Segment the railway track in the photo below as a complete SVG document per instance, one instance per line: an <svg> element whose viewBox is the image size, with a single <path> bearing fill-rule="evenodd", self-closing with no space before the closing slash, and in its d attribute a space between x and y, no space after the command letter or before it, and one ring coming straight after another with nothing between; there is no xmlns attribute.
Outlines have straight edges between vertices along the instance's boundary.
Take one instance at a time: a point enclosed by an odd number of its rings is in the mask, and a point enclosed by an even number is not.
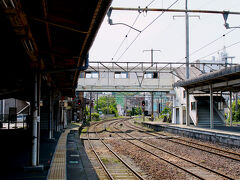
<svg viewBox="0 0 240 180"><path fill-rule="evenodd" d="M99 135L96 129L97 126L102 124L106 121L98 123L97 123L93 125L93 132L95 132L95 134L98 140L91 140L89 134L89 127L87 133L88 143L93 153L97 159L98 163L93 159L93 156L91 156L91 160L96 162L94 163L95 167L98 171L96 172L100 172L100 179L112 179L110 180L117 179L141 179L139 180L145 179L137 172L115 152L111 149L109 145L107 145L104 141ZM106 174L105 175L99 171L99 169L100 169L104 170ZM95 147L97 144L97 150ZM101 165L101 167L98 166Z"/></svg>
<svg viewBox="0 0 240 180"><path fill-rule="evenodd" d="M220 172L213 170L210 168L206 167L187 159L165 150L150 143L145 141L146 140L140 140L130 134L122 133L124 136L114 131L116 135L120 137L126 139L123 141L126 141L142 150L163 161L189 174L195 178L200 179L210 179L208 178L215 179L233 179L233 178ZM119 131L124 132L120 129L115 126L113 128L119 132ZM133 138L131 139L133 140L128 140L127 141L126 136ZM115 122L109 124L109 126L114 124Z"/></svg>
<svg viewBox="0 0 240 180"><path fill-rule="evenodd" d="M178 137L172 137L168 138L163 138L164 140L169 141L173 143L180 144L189 147L199 150L216 155L233 160L240 162L240 154L238 153L233 152L225 150L207 145L202 144L186 140L182 139ZM159 135L166 137L168 137L164 134L159 132L149 132L148 129L136 126L132 124L129 124L131 125L125 123L125 125L129 127L130 128L137 130L141 130L141 132L147 134L151 135L155 137L159 137ZM128 123L130 122L124 121Z"/></svg>

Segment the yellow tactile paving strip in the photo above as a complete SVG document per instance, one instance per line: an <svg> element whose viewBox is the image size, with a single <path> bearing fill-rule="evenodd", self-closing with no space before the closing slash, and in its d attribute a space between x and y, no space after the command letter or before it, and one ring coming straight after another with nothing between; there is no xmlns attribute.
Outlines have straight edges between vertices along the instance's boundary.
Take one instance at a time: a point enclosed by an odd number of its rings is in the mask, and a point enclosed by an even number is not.
<svg viewBox="0 0 240 180"><path fill-rule="evenodd" d="M54 156L52 161L51 166L49 171L48 180L66 180L66 148L67 136L70 130L71 129L67 129L60 137L58 141L58 142Z"/></svg>

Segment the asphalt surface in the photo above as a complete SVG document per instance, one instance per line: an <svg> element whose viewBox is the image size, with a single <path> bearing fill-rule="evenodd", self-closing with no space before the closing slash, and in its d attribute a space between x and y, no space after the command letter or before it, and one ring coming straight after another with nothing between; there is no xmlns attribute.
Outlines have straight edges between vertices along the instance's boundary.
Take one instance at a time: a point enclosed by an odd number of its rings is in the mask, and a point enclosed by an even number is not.
<svg viewBox="0 0 240 180"><path fill-rule="evenodd" d="M78 179L85 180L96 180L99 178L98 177L86 153L83 145L80 139L79 134L77 130L71 130L67 138L67 179L70 180L80 180Z"/></svg>

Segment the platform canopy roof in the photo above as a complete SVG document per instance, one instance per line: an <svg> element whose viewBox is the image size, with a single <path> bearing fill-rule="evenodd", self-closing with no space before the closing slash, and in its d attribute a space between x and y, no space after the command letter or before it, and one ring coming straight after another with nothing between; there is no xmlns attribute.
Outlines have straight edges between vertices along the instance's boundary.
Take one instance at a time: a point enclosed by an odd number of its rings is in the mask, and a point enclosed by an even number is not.
<svg viewBox="0 0 240 180"><path fill-rule="evenodd" d="M23 99L29 97L32 92L33 75L36 70L40 71L44 81L51 87L57 88L63 96L73 96L76 87L79 74L79 69L84 66L88 53L112 0L23 0L5 0L0 2L1 10L0 8L1 37L0 72L0 98L14 97Z"/></svg>
<svg viewBox="0 0 240 180"><path fill-rule="evenodd" d="M179 81L174 84L174 87L184 87L184 88L189 90L190 93L194 91L200 91L209 92L210 86L211 84L213 88L213 91L217 92L218 91L226 91L239 92L240 90L240 65L237 65L235 66L228 67L218 71L202 75L196 78L188 79L190 80Z"/></svg>

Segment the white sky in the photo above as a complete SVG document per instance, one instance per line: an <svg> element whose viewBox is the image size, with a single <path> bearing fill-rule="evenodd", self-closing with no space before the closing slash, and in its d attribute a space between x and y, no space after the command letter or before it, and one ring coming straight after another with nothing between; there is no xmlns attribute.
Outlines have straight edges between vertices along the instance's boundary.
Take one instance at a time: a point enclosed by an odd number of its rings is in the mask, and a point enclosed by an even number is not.
<svg viewBox="0 0 240 180"><path fill-rule="evenodd" d="M109 26L106 16L90 51L90 61L116 61L120 62L131 61L150 61L150 52L143 52L143 50L148 50L152 48L157 50L161 50L161 52L154 52L154 62L168 61L175 62L184 62L185 52L185 18L181 17L175 18L173 21L173 15L184 15L184 13L176 13L166 12L143 32L139 35L137 39L123 55L122 54L138 34L137 31L131 30L115 57L114 55L129 30L128 26L119 25ZM220 37L224 34L232 30L233 29L227 29L223 26L224 22L222 15L206 14L193 13L188 15L200 15L200 19L194 17L190 18L190 54L203 46ZM225 10L240 12L240 0L188 0L189 9L216 10L222 11ZM199 59L216 51L222 49L224 45L227 46L240 41L240 28L233 31L209 46L190 56L190 62ZM113 11L111 17L114 23L125 23L131 26L139 13L134 11ZM112 7L131 7L136 8L139 6L143 8L153 1L151 0L113 0ZM146 13L141 13L134 26L137 29L142 30L162 12L148 12ZM240 63L240 43L226 49L229 56L235 56L234 62ZM148 8L168 8L176 0L155 0ZM240 26L240 15L229 15L228 22L231 26ZM185 9L185 0L179 0L171 9ZM217 56L217 53L216 53L203 59L212 59L212 56Z"/></svg>

